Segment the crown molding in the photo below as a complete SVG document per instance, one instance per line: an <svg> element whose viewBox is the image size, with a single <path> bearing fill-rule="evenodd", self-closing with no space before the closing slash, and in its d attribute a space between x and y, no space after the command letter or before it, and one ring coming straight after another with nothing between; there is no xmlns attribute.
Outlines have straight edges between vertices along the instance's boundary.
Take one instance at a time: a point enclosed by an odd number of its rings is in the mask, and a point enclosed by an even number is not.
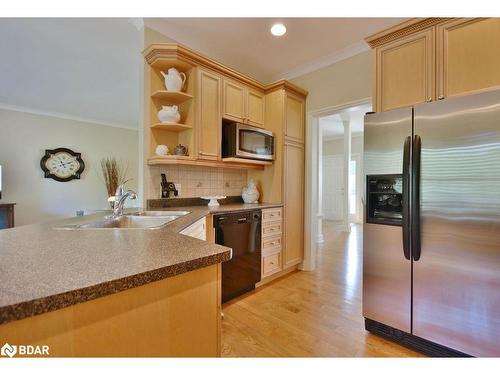
<svg viewBox="0 0 500 375"><path fill-rule="evenodd" d="M409 35L413 34L451 19L452 18L412 18L412 19L405 21L366 37L365 40L371 48L374 48Z"/></svg>
<svg viewBox="0 0 500 375"><path fill-rule="evenodd" d="M138 128L133 128L123 125L111 122L103 121L95 119L83 117L76 116L64 113L42 110L28 107L18 106L0 102L0 110L7 110L17 112L46 116L75 121L98 125L125 129L134 131L138 131Z"/></svg>
<svg viewBox="0 0 500 375"><path fill-rule="evenodd" d="M344 60L361 53L369 50L371 48L364 42L362 41L346 47L336 52L331 54L309 62L298 66L290 70L280 74L279 77L281 79L292 79L315 71L320 69L334 64L340 61Z"/></svg>
<svg viewBox="0 0 500 375"><path fill-rule="evenodd" d="M286 80L279 80L265 86L265 90L266 94L280 89L283 89L287 91L292 92L297 95L305 98L308 94L308 91Z"/></svg>
<svg viewBox="0 0 500 375"><path fill-rule="evenodd" d="M203 55L179 43L156 43L148 46L143 52L146 62L150 65L162 69L172 65L176 61L181 62L181 68L188 69L197 66L201 66L215 71L229 77L235 78L264 92L265 87L262 83L255 79L248 76L213 59Z"/></svg>
<svg viewBox="0 0 500 375"><path fill-rule="evenodd" d="M179 43L163 43L159 44L151 44L142 52L147 63L151 66L158 69L165 69L174 65L179 69L188 70L197 66L201 66L210 69L227 77L238 80L259 90L266 93L280 89L284 89L292 92L299 96L306 97L309 92L286 80L279 80L270 84L266 85L255 79L199 53Z"/></svg>

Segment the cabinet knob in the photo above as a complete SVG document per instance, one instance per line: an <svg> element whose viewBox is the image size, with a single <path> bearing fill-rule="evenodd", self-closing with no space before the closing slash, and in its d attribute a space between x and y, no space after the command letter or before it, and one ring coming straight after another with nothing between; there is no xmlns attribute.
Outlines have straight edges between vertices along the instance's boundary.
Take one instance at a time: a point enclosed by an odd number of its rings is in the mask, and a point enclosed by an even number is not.
<svg viewBox="0 0 500 375"><path fill-rule="evenodd" d="M432 97L428 97L430 98L427 98L426 102L431 102L432 101Z"/></svg>
<svg viewBox="0 0 500 375"><path fill-rule="evenodd" d="M441 100L445 99L444 98L444 95L439 95L438 99Z"/></svg>

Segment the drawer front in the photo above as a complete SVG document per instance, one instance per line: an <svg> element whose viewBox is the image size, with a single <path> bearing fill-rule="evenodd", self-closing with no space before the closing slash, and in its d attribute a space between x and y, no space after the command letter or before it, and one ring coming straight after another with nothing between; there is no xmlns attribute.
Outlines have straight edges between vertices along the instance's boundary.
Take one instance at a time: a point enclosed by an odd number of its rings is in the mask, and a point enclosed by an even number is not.
<svg viewBox="0 0 500 375"><path fill-rule="evenodd" d="M270 221L277 221L282 219L282 208L273 208L271 209L266 209L262 210L262 222L264 223Z"/></svg>
<svg viewBox="0 0 500 375"><path fill-rule="evenodd" d="M281 254L282 253L279 252L272 254L263 257L262 262L262 276L265 277L280 271L281 269Z"/></svg>
<svg viewBox="0 0 500 375"><path fill-rule="evenodd" d="M281 249L282 242L282 238L280 234L279 236L270 237L262 239L262 250L263 254L266 253L277 251Z"/></svg>
<svg viewBox="0 0 500 375"><path fill-rule="evenodd" d="M282 223L283 222L280 221L276 222L271 222L263 223L262 228L262 238L266 237L278 235L282 233Z"/></svg>

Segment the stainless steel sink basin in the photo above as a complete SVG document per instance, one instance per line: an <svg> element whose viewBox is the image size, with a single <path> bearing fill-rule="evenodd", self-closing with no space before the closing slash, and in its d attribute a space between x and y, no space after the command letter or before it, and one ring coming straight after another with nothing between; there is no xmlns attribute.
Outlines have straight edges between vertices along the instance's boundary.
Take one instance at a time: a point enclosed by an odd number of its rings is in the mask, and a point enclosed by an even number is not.
<svg viewBox="0 0 500 375"><path fill-rule="evenodd" d="M93 221L85 222L80 222L68 224L64 224L55 228L60 229L157 229L161 228L170 222L190 213L189 211L140 211L123 215L116 218L107 217Z"/></svg>

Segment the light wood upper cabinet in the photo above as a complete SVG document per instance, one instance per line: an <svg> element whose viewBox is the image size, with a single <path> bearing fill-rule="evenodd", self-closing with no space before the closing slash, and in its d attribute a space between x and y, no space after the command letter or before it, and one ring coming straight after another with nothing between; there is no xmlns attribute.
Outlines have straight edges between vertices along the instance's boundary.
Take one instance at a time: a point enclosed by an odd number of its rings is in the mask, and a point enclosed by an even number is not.
<svg viewBox="0 0 500 375"><path fill-rule="evenodd" d="M366 40L374 50L374 74L373 97L374 108L378 112L457 95L461 95L500 86L500 18L425 18L406 21L369 37Z"/></svg>
<svg viewBox="0 0 500 375"><path fill-rule="evenodd" d="M292 142L285 142L284 147L284 169L283 174L284 196L284 242L283 255L284 269L302 262L304 255L304 157L305 157L303 144Z"/></svg>
<svg viewBox="0 0 500 375"><path fill-rule="evenodd" d="M411 105L417 103L434 100L435 96L435 29L431 28L399 39L379 47L375 51L375 107L377 112Z"/></svg>
<svg viewBox="0 0 500 375"><path fill-rule="evenodd" d="M460 18L450 20L437 26L437 45L438 57L437 61L438 79L438 98L444 98L450 96L462 94L500 85L500 18L474 19L466 19Z"/></svg>
<svg viewBox="0 0 500 375"><path fill-rule="evenodd" d="M198 121L196 129L198 133L198 158L203 159L216 160L220 159L221 129L221 125L222 119L220 110L221 104L221 80L220 76L199 68L198 81L199 81L198 88Z"/></svg>
<svg viewBox="0 0 500 375"><path fill-rule="evenodd" d="M304 111L305 103L303 99L289 93L285 93L285 136L290 139L300 142L304 142L305 130L304 124L305 120L305 116Z"/></svg>
<svg viewBox="0 0 500 375"><path fill-rule="evenodd" d="M251 89L247 89L246 101L247 113L247 119L249 124L260 127L264 127L265 105L265 95L262 93Z"/></svg>
<svg viewBox="0 0 500 375"><path fill-rule="evenodd" d="M223 84L223 117L235 121L260 127L264 127L265 103L265 99L264 94L256 90L249 88L244 85L230 80L224 79Z"/></svg>
<svg viewBox="0 0 500 375"><path fill-rule="evenodd" d="M245 87L242 85L226 79L223 79L223 117L232 120L241 122L245 116Z"/></svg>

